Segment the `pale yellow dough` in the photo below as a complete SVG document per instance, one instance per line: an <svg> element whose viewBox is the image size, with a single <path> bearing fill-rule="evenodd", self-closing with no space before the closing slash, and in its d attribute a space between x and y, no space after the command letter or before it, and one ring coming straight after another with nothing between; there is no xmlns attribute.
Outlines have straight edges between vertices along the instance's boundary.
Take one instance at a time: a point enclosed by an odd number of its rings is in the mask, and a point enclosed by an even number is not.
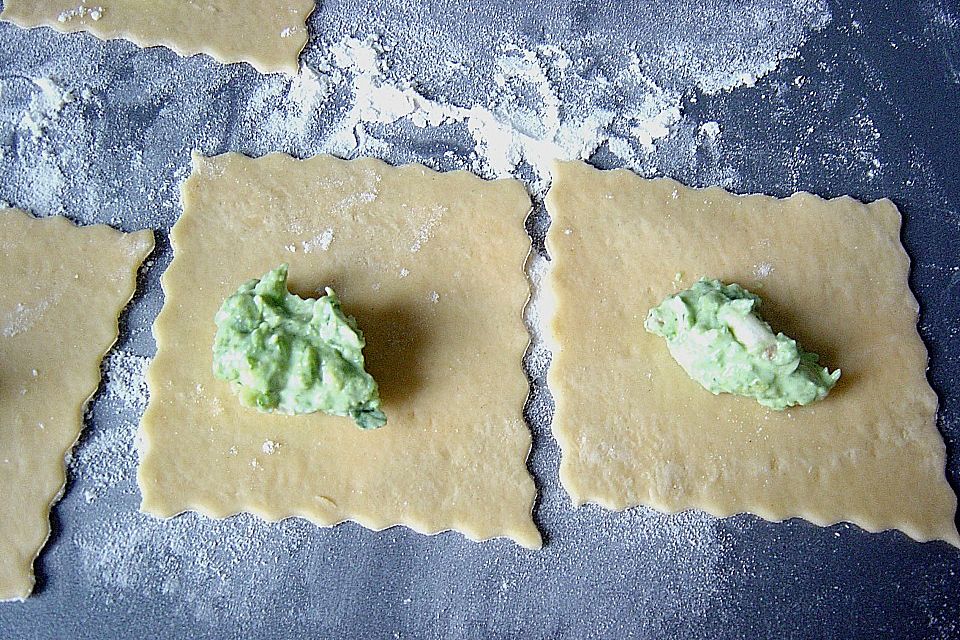
<svg viewBox="0 0 960 640"><path fill-rule="evenodd" d="M64 489L65 459L81 432L85 404L99 386L101 358L118 337L118 316L135 291L137 267L153 248L153 234L149 231L125 234L105 226L77 227L63 217L36 219L21 211L9 209L0 212L0 464L0 600L22 600L30 594L34 585L33 563L49 535L49 511Z"/></svg>
<svg viewBox="0 0 960 640"><path fill-rule="evenodd" d="M348 162L324 155L302 161L276 154L257 159L229 154L210 158L193 155L193 173L183 186L184 213L171 232L175 258L162 279L166 302L153 328L159 351L147 374L151 398L141 425L142 461L138 476L145 511L165 518L190 509L218 518L244 511L272 520L298 515L325 526L349 519L376 530L400 523L427 534L453 528L476 540L505 535L532 549L542 543L531 515L536 490L525 464L532 440L521 414L529 386L520 364L529 339L521 318L529 290L522 268L530 245L522 224L531 204L520 182L505 180L488 182L464 172L439 174L416 164L395 168L370 158ZM318 413L302 416L266 415L241 405L226 383L212 377L213 318L222 301L244 281L259 276L283 262L290 263L290 289L303 296L315 296L332 285L366 336L366 367L379 383L388 424L379 430L361 431L350 420Z"/></svg>
<svg viewBox="0 0 960 640"><path fill-rule="evenodd" d="M0 18L26 28L48 25L61 32L86 31L101 39L123 38L143 47L163 45L184 56L205 53L224 63L247 62L263 73L286 72L294 75L298 69L298 58L308 39L305 23L315 6L315 0L166 0L162 2L147 2L143 0L7 0Z"/></svg>
<svg viewBox="0 0 960 640"><path fill-rule="evenodd" d="M847 520L871 531L898 529L918 540L940 539L960 546L954 522L956 498L945 478L945 447L935 423L937 400L926 379L927 354L916 328L918 306L908 286L909 260L899 241L900 215L890 200L865 205L847 197L827 201L803 192L784 200L759 195L736 196L717 188L694 190L668 179L645 180L625 171L602 172L576 162L558 164L546 204L553 221L546 241L554 263L548 282L554 307L549 340L554 356L548 379L557 404L553 428L562 450L561 480L575 503L594 502L615 510L643 503L668 513L695 507L720 516L746 511L774 521L798 516L821 525ZM748 398L712 395L689 378L670 356L663 339L643 331L646 312L669 294L691 285L701 275L739 283L764 296L763 313L772 325L821 355L824 365L842 370L842 379L824 402L783 412L767 410Z"/></svg>

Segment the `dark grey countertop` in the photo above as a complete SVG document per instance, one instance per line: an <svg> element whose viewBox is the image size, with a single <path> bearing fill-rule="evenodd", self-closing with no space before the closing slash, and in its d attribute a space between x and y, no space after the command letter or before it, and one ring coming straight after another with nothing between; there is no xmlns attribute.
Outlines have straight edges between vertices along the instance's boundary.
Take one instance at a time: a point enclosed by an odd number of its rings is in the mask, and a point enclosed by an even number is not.
<svg viewBox="0 0 960 640"><path fill-rule="evenodd" d="M142 372L155 348L149 329L162 301L158 278L171 258L167 233L180 212L178 186L189 171L189 150L374 155L394 163L419 161L441 169L468 168L489 177L509 171L528 182L536 205L528 226L543 269L543 234L549 221L542 208L544 151L532 140L550 138L565 155L585 146L593 164L673 177L692 185L720 184L737 192L848 194L866 200L890 196L904 214L903 241L914 262L911 283L921 305L920 331L930 350L930 380L942 399L938 424L948 445L948 480L960 487L960 138L960 7L948 0L864 4L815 0L662 0L558 4L397 0L389 2L323 2L308 23L312 39L302 60L316 72L295 78L259 75L246 64L223 66L206 57L180 58L168 50L0 24L0 200L42 215L61 213L79 221L158 230L158 248L142 275L140 291L121 319L121 333L69 469L66 493L52 513L53 535L37 562L37 592L25 603L0 604L0 638L424 637L732 637L960 637L960 551L942 543L917 544L898 533L868 534L849 524L822 528L797 520L774 524L746 515L720 520L695 511L669 516L641 507L614 514L594 506L573 509L557 480L559 451L550 433L551 400L544 381L549 357L536 333L526 362L532 390L527 412L535 441L529 465L541 493L534 514L547 545L533 553L503 539L476 544L455 533L424 537L400 526L377 534L350 523L326 530L297 519L269 525L247 515L215 522L190 513L166 523L137 513L135 430L146 400ZM370 86L413 91L449 116L480 105L499 125L477 114L431 126L402 115L403 104L371 100ZM380 71L365 64L359 50L376 53ZM350 58L347 36L360 38Z"/></svg>

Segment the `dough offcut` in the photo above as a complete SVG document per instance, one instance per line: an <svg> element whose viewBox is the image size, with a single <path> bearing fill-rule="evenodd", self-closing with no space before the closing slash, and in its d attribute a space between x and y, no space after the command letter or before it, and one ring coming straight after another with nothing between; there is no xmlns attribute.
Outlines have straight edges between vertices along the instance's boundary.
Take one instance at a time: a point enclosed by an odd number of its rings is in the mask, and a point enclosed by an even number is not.
<svg viewBox="0 0 960 640"><path fill-rule="evenodd" d="M203 52L224 63L248 62L262 73L286 72L295 75L298 70L298 58L308 39L305 23L315 5L314 0L169 0L162 2L146 2L142 0L7 0L0 18L26 28L48 25L61 32L86 31L101 39L123 38L143 47L162 45L185 57Z"/></svg>
<svg viewBox="0 0 960 640"><path fill-rule="evenodd" d="M536 490L525 464L532 439L521 415L529 385L520 365L528 340L521 313L530 291L522 269L530 244L522 224L531 204L520 182L488 182L463 172L439 174L416 164L395 168L370 158L348 162L324 155L300 161L277 153L257 159L228 154L210 158L193 155L193 173L183 186L184 212L171 233L175 256L163 279L166 301L154 327L159 351L147 374L151 400L141 423L142 460L138 475L145 511L164 518L191 509L219 518L246 510L271 521L297 515L326 526L349 519L375 530L401 523L426 534L452 528L476 540L505 535L531 549L542 544L531 515ZM267 415L241 405L227 383L214 378L211 369L215 311L242 281L259 276L283 262L289 262L290 290L313 298L327 286L333 287L366 336L366 368L378 382L388 423L375 431L358 430L351 420L318 413L300 416Z"/></svg>
<svg viewBox="0 0 960 640"><path fill-rule="evenodd" d="M118 316L135 291L137 268L153 247L152 231L125 234L105 226L77 227L63 217L37 219L19 210L0 211L0 406L4 412L0 424L0 600L24 600L34 587L33 563L49 535L49 511L64 489L66 456L82 431L84 405L99 385L101 359L118 337Z"/></svg>
<svg viewBox="0 0 960 640"><path fill-rule="evenodd" d="M871 531L898 529L920 541L939 539L960 546L955 524L956 498L945 478L945 447L935 423L937 399L926 379L927 351L916 330L918 306L908 286L909 260L899 241L900 215L888 199L865 205L847 197L828 201L802 192L784 200L758 195L736 196L717 188L689 189L669 179L644 180L626 171L601 172L579 162L557 164L547 206L553 221L546 241L554 266L547 279L555 307L549 337L554 356L548 379L557 404L553 428L562 450L561 480L575 503L595 502L614 510L641 504L669 512L697 508L722 517L746 511L774 521L799 516L822 526L846 520ZM765 319L822 357L822 364L843 370L841 380L823 402L782 412L767 410L749 399L727 395L713 396L688 377L671 357L662 339L643 330L646 312L671 293L690 285L703 275L741 284L763 296Z"/></svg>

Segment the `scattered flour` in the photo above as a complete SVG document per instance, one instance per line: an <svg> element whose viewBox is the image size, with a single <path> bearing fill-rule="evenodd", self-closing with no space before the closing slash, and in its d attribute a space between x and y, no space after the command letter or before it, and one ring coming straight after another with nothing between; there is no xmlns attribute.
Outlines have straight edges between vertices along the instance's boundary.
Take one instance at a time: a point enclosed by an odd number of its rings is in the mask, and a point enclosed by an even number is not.
<svg viewBox="0 0 960 640"><path fill-rule="evenodd" d="M394 154L391 140L403 131L422 130L412 135L429 140L456 131L466 136L471 146L418 160L445 168L466 168L487 177L515 176L525 180L536 199L548 189L551 161L607 155L645 175L657 172L663 161L655 154L674 153L670 138L682 134L683 100L700 92L713 94L753 84L785 59L796 55L808 36L831 21L831 13L823 0L800 0L786 4L752 1L744 3L712 3L686 13L666 4L634 26L637 41L624 47L625 55L595 59L590 53L598 43L585 36L533 44L517 33L488 31L477 34L477 44L492 55L465 55L464 43L442 41L427 26L431 19L393 24L406 5L376 18L390 28L379 34L332 39L327 34L307 45L299 75L258 76L241 98L233 134L249 152L258 154L278 149L304 156L324 150L343 156ZM53 212L74 178L53 155L33 170L37 176L42 170L45 198L36 198L37 208ZM22 117L24 126L39 136L59 114L58 99L44 93ZM221 148L223 142L214 137L189 146ZM81 3L72 12L89 14L100 8ZM97 95L84 86L80 98L96 102ZM367 24L370 15L351 19L358 25ZM711 24L709 40L702 37L705 23ZM444 55L411 55L418 49ZM613 43L618 46L623 33L612 33ZM362 26L338 32L365 33ZM183 108L181 119L197 114ZM209 105L200 105L200 113L210 113ZM344 17L353 9L341 7Z"/></svg>
<svg viewBox="0 0 960 640"><path fill-rule="evenodd" d="M87 17L93 21L98 21L103 17L104 9L102 6L89 7L84 4L62 12L58 15L57 20L61 23L66 23L76 19L81 19Z"/></svg>
<svg viewBox="0 0 960 640"><path fill-rule="evenodd" d="M456 42L438 42L429 18L403 26L402 37L373 35L324 42L325 55L307 56L329 86L347 87L349 110L326 136L322 149L343 156L389 153L388 140L399 127L427 129L426 138L452 126L468 134L474 146L461 166L488 177L516 176L524 179L535 196L542 196L549 184L549 167L553 159L586 159L603 150L622 164L647 174L655 169L649 157L683 117L682 99L700 92L713 94L752 84L798 52L810 32L823 28L833 18L823 0L799 0L788 5L753 1L742 4L711 4L696 11L679 12L667 4L638 27L638 39L619 65L616 56L599 61L588 57L591 45L577 38L532 45L493 31L477 37L491 56L462 56ZM481 93L465 99L458 79L469 74L471 87L481 87ZM705 22L711 23L710 38L702 37ZM443 95L449 88L461 97L452 100ZM441 75L446 81L440 89L435 81ZM365 24L366 16L356 16L356 23ZM406 14L397 6L396 19ZM423 50L437 53L422 57Z"/></svg>
<svg viewBox="0 0 960 640"><path fill-rule="evenodd" d="M108 355L103 364L105 393L108 397L119 402L120 410L133 412L137 414L142 413L146 407L149 397L149 392L145 377L151 358L137 355L121 350L114 350Z"/></svg>
<svg viewBox="0 0 960 640"><path fill-rule="evenodd" d="M332 228L328 228L320 234L309 240L303 241L301 243L302 250L307 253L312 252L316 247L323 251L328 251L334 238L334 232Z"/></svg>
<svg viewBox="0 0 960 640"><path fill-rule="evenodd" d="M20 121L20 126L31 133L36 138L40 138L53 121L59 117L65 105L75 101L75 97L72 91L64 89L51 78L46 77L32 78L32 81L38 90L31 98L29 108L24 112Z"/></svg>
<svg viewBox="0 0 960 640"><path fill-rule="evenodd" d="M491 70L453 60L447 67L461 73L489 72L489 77L475 80L490 87L489 94L473 104L461 104L438 97L428 97L418 90L414 79L394 72L389 61L396 48L382 36L352 37L326 43L327 56L313 63L322 79L309 88L315 96L300 102L307 105L347 84L351 107L328 137L323 149L344 156L384 152L384 129L403 124L430 131L452 126L464 128L474 144L466 168L488 177L518 176L526 179L534 196L542 197L549 185L550 163L555 159L587 159L603 148L629 167L648 172L647 158L683 117L682 100L693 92L716 93L751 84L776 68L782 59L796 55L809 30L823 28L832 18L824 2L809 0L788 9L750 3L756 18L750 25L734 16L718 15L726 30L719 32L720 41L709 47L697 38L687 40L677 33L675 46L665 46L654 55L630 50L625 64L592 76L579 71L585 61L558 44L527 46L514 42L500 42ZM721 126L716 122L703 125L702 134L716 138ZM278 131L297 127L290 119L271 122ZM692 23L687 30L698 31Z"/></svg>
<svg viewBox="0 0 960 640"><path fill-rule="evenodd" d="M343 155L352 155L372 143L371 126L392 124L405 121L418 128L435 128L450 125L464 126L474 142L474 161L469 167L479 173L493 177L512 176L524 162L534 169L534 190L544 192L549 174L549 163L554 159L587 158L611 137L603 132L615 119L612 111L600 109L582 117L562 118L559 95L549 77L550 73L566 70L571 64L569 57L558 47L538 47L529 51L514 45L506 46L498 61L498 70L492 79L497 89L488 104L461 106L425 97L414 88L411 81L392 78L381 56L386 50L379 37L372 36L365 39L349 38L331 46L339 76L352 75L353 107L340 124L331 149ZM646 101L644 110L635 109L625 116L633 131L649 144L668 133L668 125L680 117L676 106L651 105ZM537 96L529 106L518 104L524 90Z"/></svg>
<svg viewBox="0 0 960 640"><path fill-rule="evenodd" d="M29 305L18 302L0 321L3 337L10 338L30 330L42 317L44 313L51 305L55 305L62 295L60 291L55 291L34 304Z"/></svg>
<svg viewBox="0 0 960 640"><path fill-rule="evenodd" d="M280 589L293 569L291 555L299 548L313 526L295 519L277 524L264 523L253 516L243 515L223 520L211 520L192 512L165 521L138 512L139 494L135 482L138 461L136 424L149 398L144 374L151 359L118 349L103 361L105 403L96 402L92 419L96 427L87 429L68 465L83 504L96 503L97 517L79 519L71 533L71 543L80 550L78 569L86 582L97 586L100 597L108 601L121 600L129 594L149 593L158 596L175 596L176 612L213 627L222 622L223 608L233 606L240 594L265 593ZM272 440L265 440L262 446L264 455L274 454L282 445ZM106 409L116 413L119 419L99 420L97 412Z"/></svg>
<svg viewBox="0 0 960 640"><path fill-rule="evenodd" d="M545 379L552 355L543 337L551 302L541 283L549 265L542 239L550 222L543 205L553 158L597 158L647 174L690 171L702 179L728 185L732 174L716 161L731 130L721 111L693 119L685 104L754 83L798 52L807 37L832 19L824 1L799 0L789 3L709 3L710 16L697 13L665 25L644 19L662 31L634 45L626 42L620 59L592 59L589 37L533 44L516 34L476 34L492 48L490 56L458 55L458 42L437 42L436 32L424 33L421 42L403 30L367 36L373 28L332 29L306 49L300 74L246 77L220 67L193 86L189 77L155 79L136 66L135 80L117 79L92 66L82 76L108 79L93 89L69 90L82 82L58 79L61 69L45 67L39 80L0 77L0 161L17 176L3 198L45 214L57 212L89 180L101 215L131 225L129 201L145 211L163 211L162 224L146 217L143 224L168 229L179 209L175 186L187 175L186 150L197 147L211 153L231 149L257 154L280 150L304 156L326 150L345 157L375 154L394 163L420 161L442 169L463 168L487 177L516 176L530 188L534 209L528 224L535 248L526 266L532 295L523 315L532 339L523 363L533 386L525 412L535 435L530 466L541 487L536 519L548 530L570 526L575 534L554 537L542 552L510 562L511 576L487 567L506 599L533 581L556 575L592 575L593 565L622 550L664 589L641 592L646 605L708 611L731 585L721 568L732 543L715 519L695 511L668 517L642 507L612 514L591 505L574 511L558 482L559 452L548 431L554 407ZM280 601L292 577L328 565L341 574L349 558L313 560L343 536L345 548L356 550L356 531L323 531L296 519L271 525L246 514L216 522L191 512L164 522L136 512L136 424L148 401L144 373L150 359L120 349L104 362L104 393L90 426L70 466L82 504L96 502L96 512L78 518L68 540L80 551L78 572L107 599L121 600L131 594L168 595L173 608L213 627L227 615L248 616L247 604ZM876 162L880 135L865 107L827 133L836 143L828 152L859 168ZM460 544L442 536L422 546L451 552L436 566L448 572L450 556L460 560L509 556L488 551L492 545ZM87 151L97 163L111 162L175 187L165 191L152 182L116 185L112 172L86 173ZM293 230L289 251L327 251L336 240L334 228ZM424 59L447 84L433 82L431 72L410 73L406 43L429 44L452 54ZM422 250L441 221L442 211L402 239L412 251ZM145 115L136 139L123 138L111 118L135 110ZM347 210L378 197L375 177L354 197L336 205ZM251 466L283 450L278 442L266 439ZM61 156L62 141L80 159L68 164ZM756 264L758 279L771 274L773 265ZM409 593L403 601L414 608L424 594ZM829 119L816 112L809 116L812 126ZM736 11L754 15L755 24L736 18ZM169 93L169 86L184 86L183 98ZM396 264L398 277L412 277L408 269ZM405 29L420 29L423 23L407 20ZM819 97L824 105L844 91ZM702 23L709 23L710 40L704 40ZM177 159L157 160L159 149ZM116 137L96 147L107 133ZM378 544L393 533L376 535Z"/></svg>
<svg viewBox="0 0 960 640"><path fill-rule="evenodd" d="M96 422L113 425L106 429L86 429L70 461L70 469L80 485L85 502L92 503L108 490L120 488L127 494L134 493L133 481L137 459L135 442L136 424L148 401L148 390L145 378L146 369L152 359L117 349L110 352L101 365L103 393L116 418Z"/></svg>
<svg viewBox="0 0 960 640"><path fill-rule="evenodd" d="M543 282L549 266L549 261L543 256L536 253L531 253L526 266L527 276L531 286L531 296L524 310L524 319L531 333L533 343L539 345L544 344L544 321L552 315L552 303L548 291Z"/></svg>
<svg viewBox="0 0 960 640"><path fill-rule="evenodd" d="M418 230L415 238L413 242L410 246L410 251L414 253L419 252L423 245L429 241L435 228L440 222L445 212L445 208L439 206L435 206L429 211L429 216L426 221Z"/></svg>
<svg viewBox="0 0 960 640"><path fill-rule="evenodd" d="M700 133L708 137L712 138L716 138L720 133L721 129L720 124L715 121L710 121L702 124L699 128Z"/></svg>
<svg viewBox="0 0 960 640"><path fill-rule="evenodd" d="M755 265L754 270L754 275L757 279L762 280L767 278L774 270L774 268L772 264L768 262L762 262Z"/></svg>
<svg viewBox="0 0 960 640"><path fill-rule="evenodd" d="M116 510L102 508L100 517L84 524L72 537L72 542L81 552L79 570L84 579L97 586L102 598L121 600L128 594L149 594L155 597L171 597L175 615L191 618L205 626L214 627L224 624L223 612L236 610L239 598L272 598L298 570L293 558L307 536L309 525L299 521L288 521L270 526L246 514L223 520L209 520L195 513L187 513L170 520L159 520L137 512L135 508Z"/></svg>

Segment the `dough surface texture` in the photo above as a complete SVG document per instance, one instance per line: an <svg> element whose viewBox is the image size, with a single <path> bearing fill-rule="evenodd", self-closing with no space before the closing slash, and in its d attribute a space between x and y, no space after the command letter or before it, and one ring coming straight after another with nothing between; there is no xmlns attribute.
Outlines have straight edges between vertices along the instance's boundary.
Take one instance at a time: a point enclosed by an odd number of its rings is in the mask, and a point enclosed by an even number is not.
<svg viewBox="0 0 960 640"><path fill-rule="evenodd" d="M141 47L164 46L183 56L204 53L223 63L248 62L262 73L284 72L295 75L299 69L298 58L308 39L305 23L315 6L314 0L169 0L162 2L145 2L141 0L7 0L0 18L26 28L48 26L65 33L84 31L104 40L119 38L129 40Z"/></svg>
<svg viewBox="0 0 960 640"><path fill-rule="evenodd" d="M34 586L33 563L50 534L49 511L63 491L65 480L65 457L75 444L82 429L85 405L100 383L100 360L118 337L118 316L135 291L137 268L153 248L153 233L148 231L126 234L102 225L78 227L63 217L37 219L22 211L11 209L0 211L0 407L4 408L0 428L0 600L24 600Z"/></svg>
<svg viewBox="0 0 960 640"><path fill-rule="evenodd" d="M547 281L552 316L547 339L554 353L548 381L556 402L553 430L562 450L561 481L576 505L593 501L613 510L643 504L670 513L695 507L721 517L745 511L776 521L798 516L821 526L847 520L871 532L895 528L920 541L939 539L960 546L954 519L957 500L945 477L945 447L936 425L937 398L926 379L927 351L916 330L918 306L908 286L909 259L899 241L900 214L888 199L864 204L847 197L827 201L803 192L782 200L760 195L737 196L717 188L691 189L669 179L647 180L623 170L604 172L574 161L557 164L546 205L553 221L546 242L554 264ZM743 397L710 394L689 378L671 357L663 340L642 328L647 312L666 296L691 285L702 275L740 284L764 297L764 319L821 357L821 365L842 369L842 376L826 400L777 413Z"/></svg>
<svg viewBox="0 0 960 640"><path fill-rule="evenodd" d="M141 424L141 463L138 474L143 511L166 518L191 509L215 518L248 511L270 521L298 515L324 526L351 519L375 531L401 523L425 534L453 528L475 541L504 535L531 549L542 543L531 515L536 490L525 464L532 438L521 416L529 385L520 365L529 340L521 315L530 290L522 268L530 246L523 224L531 204L520 182L505 180L489 182L463 172L439 174L418 165L394 167L373 159L344 161L326 155L300 160L276 153L255 160L235 153L208 158L194 154L192 174L183 186L184 213L170 233L175 257L162 279L166 302L153 327L159 349L147 375L151 398ZM241 281L260 276L283 261L290 264L289 290L306 298L332 286L364 332L366 369L377 380L388 423L378 430L360 431L349 419L317 413L298 416L262 414L239 403L226 382L214 378L211 370L215 312Z"/></svg>

